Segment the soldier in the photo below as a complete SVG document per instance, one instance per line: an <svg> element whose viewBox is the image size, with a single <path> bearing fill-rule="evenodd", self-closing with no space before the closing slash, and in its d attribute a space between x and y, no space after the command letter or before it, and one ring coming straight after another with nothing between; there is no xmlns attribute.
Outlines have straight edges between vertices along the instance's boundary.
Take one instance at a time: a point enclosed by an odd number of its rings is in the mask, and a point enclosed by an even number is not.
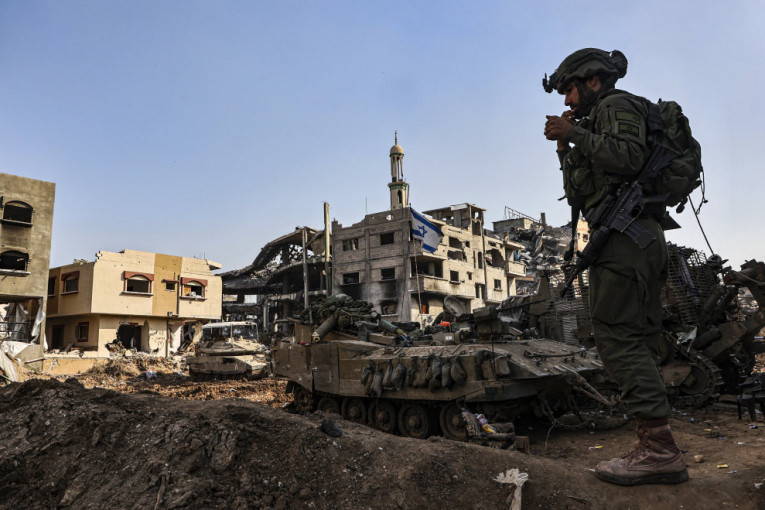
<svg viewBox="0 0 765 510"><path fill-rule="evenodd" d="M612 232L605 246L589 270L590 307L596 345L605 366L618 382L623 402L632 416L636 417L638 438L633 450L619 458L599 463L594 471L601 480L623 485L635 485L649 483L672 484L686 482L688 475L684 458L672 436L668 421L670 411L664 383L655 360L660 338L661 314L660 293L666 279L667 253L664 236L659 221L666 212L662 208L646 212L637 220L657 238L647 248L641 249L625 234ZM548 94L554 90L565 96L564 103L569 109L559 116L548 116L544 132L547 139L555 140L563 174L565 194L573 210L586 213L622 183L637 177L647 156L646 139L647 106L640 98L615 88L616 81L627 73L627 58L620 52L588 48L577 51L565 58L549 79L545 76L543 84Z"/></svg>

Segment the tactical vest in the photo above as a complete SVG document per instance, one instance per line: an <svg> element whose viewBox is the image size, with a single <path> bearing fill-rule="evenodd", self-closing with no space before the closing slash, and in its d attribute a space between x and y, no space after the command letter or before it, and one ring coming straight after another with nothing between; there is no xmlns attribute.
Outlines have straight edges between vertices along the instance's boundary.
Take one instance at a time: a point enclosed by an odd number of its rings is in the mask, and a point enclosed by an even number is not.
<svg viewBox="0 0 765 510"><path fill-rule="evenodd" d="M566 155L562 166L565 195L569 204L573 207L585 211L597 204L611 191L615 190L621 183L627 181L629 177L613 174L606 174L600 166L593 167L589 159L584 156L579 148L575 144ZM634 108L642 117L641 121L645 125L647 110L643 102L636 96L621 90L615 89L608 92L593 106L592 115L579 121L576 125L590 132L594 132L597 121L598 106L604 98L615 95L622 95L626 97Z"/></svg>

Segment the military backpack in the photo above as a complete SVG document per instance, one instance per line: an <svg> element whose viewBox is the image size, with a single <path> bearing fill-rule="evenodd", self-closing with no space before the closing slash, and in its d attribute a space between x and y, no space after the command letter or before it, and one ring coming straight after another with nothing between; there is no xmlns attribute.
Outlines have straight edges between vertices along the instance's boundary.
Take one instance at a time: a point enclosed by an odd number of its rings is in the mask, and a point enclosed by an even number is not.
<svg viewBox="0 0 765 510"><path fill-rule="evenodd" d="M668 165L658 173L652 182L644 183L646 191L661 195L666 195L665 204L671 207L677 206L676 212L681 213L691 193L702 184L702 177L701 151L700 144L693 138L689 122L680 105L674 101L664 101L660 99L656 104L644 98L640 98L648 109L647 123L648 131L647 142L649 150L659 146L674 154Z"/></svg>

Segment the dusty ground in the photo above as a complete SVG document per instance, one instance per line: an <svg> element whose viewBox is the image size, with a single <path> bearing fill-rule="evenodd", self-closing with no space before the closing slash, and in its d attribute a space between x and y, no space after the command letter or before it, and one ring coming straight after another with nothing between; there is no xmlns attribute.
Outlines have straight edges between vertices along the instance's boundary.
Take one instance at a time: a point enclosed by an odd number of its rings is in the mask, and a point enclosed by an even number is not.
<svg viewBox="0 0 765 510"><path fill-rule="evenodd" d="M530 476L523 490L523 508L617 509L638 508L765 508L765 489L754 486L765 481L765 422L761 414L754 429L747 416L738 420L735 406L722 403L690 414L676 413L671 424L687 459L691 480L680 486L617 487L600 482L588 471L597 461L621 454L634 440L633 424L609 432L561 431L534 424L524 424L532 439L531 455L438 439L416 440L392 436L321 413L301 417L285 410L284 381L234 381L194 383L171 362L146 359L116 362L75 379L65 381L30 377L25 382L0 387L0 508L439 508L507 508L511 487L492 480L500 473L516 467ZM330 437L318 428L324 419L333 419L342 430L342 437ZM157 378L147 379L145 370L155 370ZM695 454L705 457L702 463L694 463Z"/></svg>

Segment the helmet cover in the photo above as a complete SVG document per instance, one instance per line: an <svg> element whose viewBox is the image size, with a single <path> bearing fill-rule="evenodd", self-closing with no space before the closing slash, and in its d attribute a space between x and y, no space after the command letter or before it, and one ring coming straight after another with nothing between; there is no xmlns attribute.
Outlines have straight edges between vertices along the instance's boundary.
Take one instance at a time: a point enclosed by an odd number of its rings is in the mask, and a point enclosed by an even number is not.
<svg viewBox="0 0 765 510"><path fill-rule="evenodd" d="M596 74L615 76L619 79L626 75L627 67L627 60L624 54L618 50L614 50L610 53L596 48L586 48L577 51L566 57L548 79L546 74L542 82L546 92L550 93L555 90L562 95L566 85L575 79L586 79Z"/></svg>

